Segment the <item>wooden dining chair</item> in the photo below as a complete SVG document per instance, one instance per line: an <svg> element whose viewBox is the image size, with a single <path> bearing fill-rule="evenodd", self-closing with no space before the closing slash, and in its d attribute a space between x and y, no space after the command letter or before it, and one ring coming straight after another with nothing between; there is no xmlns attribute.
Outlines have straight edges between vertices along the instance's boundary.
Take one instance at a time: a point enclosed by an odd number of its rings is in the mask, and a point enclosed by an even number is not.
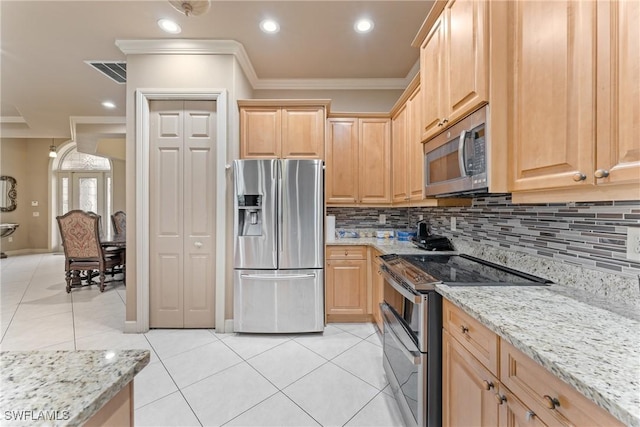
<svg viewBox="0 0 640 427"><path fill-rule="evenodd" d="M126 234L126 213L122 211L117 211L111 215L111 219L113 227L114 233L119 235Z"/></svg>
<svg viewBox="0 0 640 427"><path fill-rule="evenodd" d="M99 277L99 284L101 293L105 288L105 278L108 268L113 273L113 268L123 263L120 252L106 253L100 242L100 216L80 210L72 210L64 215L56 217L62 239L65 257L65 268L66 290L70 294L72 287L72 279L79 279L81 271L87 272L88 285L92 284L92 272L97 270Z"/></svg>

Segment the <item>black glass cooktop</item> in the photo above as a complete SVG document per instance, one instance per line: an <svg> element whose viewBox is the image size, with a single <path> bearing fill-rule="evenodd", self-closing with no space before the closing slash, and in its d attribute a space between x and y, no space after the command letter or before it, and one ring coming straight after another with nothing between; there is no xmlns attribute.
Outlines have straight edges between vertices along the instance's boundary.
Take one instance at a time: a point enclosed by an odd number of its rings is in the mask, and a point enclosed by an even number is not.
<svg viewBox="0 0 640 427"><path fill-rule="evenodd" d="M381 257L385 265L395 273L396 277L401 276L406 283L419 290L423 284L443 283L452 286L501 286L545 285L552 282L545 279L495 264L490 262L466 255L440 255L431 254L427 255L386 255ZM416 270L426 273L425 277L414 277Z"/></svg>

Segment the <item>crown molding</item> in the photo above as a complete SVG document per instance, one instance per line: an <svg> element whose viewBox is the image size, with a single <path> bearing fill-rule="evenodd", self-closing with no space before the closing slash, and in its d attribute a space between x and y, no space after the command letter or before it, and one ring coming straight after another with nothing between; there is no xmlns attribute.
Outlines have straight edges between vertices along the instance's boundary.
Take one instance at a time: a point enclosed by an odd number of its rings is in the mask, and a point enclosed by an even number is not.
<svg viewBox="0 0 640 427"><path fill-rule="evenodd" d="M126 124L126 117L118 116L70 116L69 121L70 125L71 141L76 141L77 133L77 125L121 125Z"/></svg>
<svg viewBox="0 0 640 427"><path fill-rule="evenodd" d="M412 68L406 78L368 78L358 79L354 78L336 79L259 79L248 55L242 44L234 40L208 40L162 39L160 40L116 40L115 44L125 55L148 54L170 54L177 55L184 54L199 55L234 55L254 90L365 90L369 89L382 90L404 90L413 79L418 61Z"/></svg>

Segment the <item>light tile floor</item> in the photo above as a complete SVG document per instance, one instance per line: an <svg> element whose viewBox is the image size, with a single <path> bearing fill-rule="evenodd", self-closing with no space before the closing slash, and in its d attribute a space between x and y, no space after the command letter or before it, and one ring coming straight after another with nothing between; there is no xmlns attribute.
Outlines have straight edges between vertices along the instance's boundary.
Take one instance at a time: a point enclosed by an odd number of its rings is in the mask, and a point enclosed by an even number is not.
<svg viewBox="0 0 640 427"><path fill-rule="evenodd" d="M142 348L151 350L151 362L134 380L136 426L402 426L402 420L383 371L381 342L373 324L329 324L323 334L274 335L217 334L215 330L152 330L145 334L122 334L125 312L125 289L121 281L109 285L102 294L96 286L65 292L62 254L12 256L1 260L0 281L0 350L58 350L123 348Z"/></svg>

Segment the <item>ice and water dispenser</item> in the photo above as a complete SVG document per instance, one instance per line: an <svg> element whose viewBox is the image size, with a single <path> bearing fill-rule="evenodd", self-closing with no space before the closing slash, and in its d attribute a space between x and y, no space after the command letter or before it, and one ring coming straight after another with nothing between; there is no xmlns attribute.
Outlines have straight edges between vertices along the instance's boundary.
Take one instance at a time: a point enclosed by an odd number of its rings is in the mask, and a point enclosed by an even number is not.
<svg viewBox="0 0 640 427"><path fill-rule="evenodd" d="M262 195L237 195L238 199L237 211L238 227L238 236L258 236L262 235L263 210L262 209Z"/></svg>

